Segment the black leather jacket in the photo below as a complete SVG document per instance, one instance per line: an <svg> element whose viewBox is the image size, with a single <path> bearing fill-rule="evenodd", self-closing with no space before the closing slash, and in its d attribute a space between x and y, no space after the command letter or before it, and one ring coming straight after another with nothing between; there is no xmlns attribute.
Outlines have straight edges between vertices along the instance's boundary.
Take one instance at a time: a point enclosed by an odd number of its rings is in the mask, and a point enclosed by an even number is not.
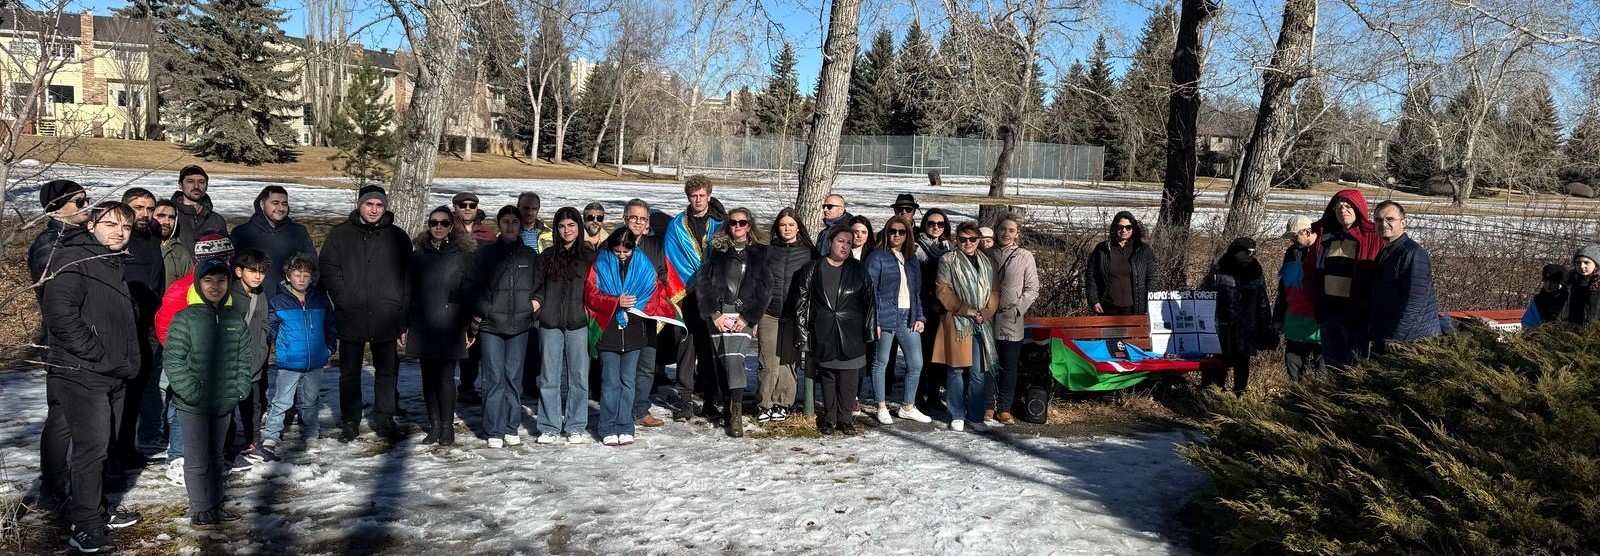
<svg viewBox="0 0 1600 556"><path fill-rule="evenodd" d="M838 290L833 292L823 292L819 269L828 262L824 259L818 259L807 264L795 278L800 278L797 293L796 344L799 351L801 368L809 368L805 364L835 361L845 361L867 355L867 344L877 335L876 301L866 267L862 261L848 258L842 266Z"/></svg>

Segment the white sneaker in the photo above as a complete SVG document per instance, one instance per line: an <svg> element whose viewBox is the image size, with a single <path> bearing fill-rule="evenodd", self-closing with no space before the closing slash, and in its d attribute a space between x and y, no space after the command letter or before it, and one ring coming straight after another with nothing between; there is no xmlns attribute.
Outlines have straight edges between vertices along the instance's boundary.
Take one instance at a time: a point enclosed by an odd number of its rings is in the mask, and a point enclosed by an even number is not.
<svg viewBox="0 0 1600 556"><path fill-rule="evenodd" d="M552 444L558 441L559 437L555 434L546 432L539 435L536 440L536 443L543 445Z"/></svg>
<svg viewBox="0 0 1600 556"><path fill-rule="evenodd" d="M567 436L567 442L574 445L590 443L590 438L584 433L572 433Z"/></svg>
<svg viewBox="0 0 1600 556"><path fill-rule="evenodd" d="M889 425L893 423L893 420L891 419L889 410L885 407L877 409L876 418L879 423L885 425Z"/></svg>
<svg viewBox="0 0 1600 556"><path fill-rule="evenodd" d="M635 439L634 435L628 434L623 434L618 436L618 441L620 445L630 445L634 443Z"/></svg>
<svg viewBox="0 0 1600 556"><path fill-rule="evenodd" d="M184 464L184 457L179 457L168 462L165 475L168 482L174 486L185 487Z"/></svg>
<svg viewBox="0 0 1600 556"><path fill-rule="evenodd" d="M499 437L493 437L488 439L488 447L492 449L497 449L505 447L505 442L503 438Z"/></svg>
<svg viewBox="0 0 1600 556"><path fill-rule="evenodd" d="M602 439L602 443L606 446L621 446L619 435L607 435Z"/></svg>
<svg viewBox="0 0 1600 556"><path fill-rule="evenodd" d="M900 418L912 420L921 423L929 423L933 420L921 412L913 405L906 405L900 407L898 414Z"/></svg>
<svg viewBox="0 0 1600 556"><path fill-rule="evenodd" d="M990 419L986 419L983 423L985 426L991 429L1002 428L1006 426L998 420Z"/></svg>
<svg viewBox="0 0 1600 556"><path fill-rule="evenodd" d="M960 432L964 430L964 420L952 420L949 425L951 431Z"/></svg>
<svg viewBox="0 0 1600 556"><path fill-rule="evenodd" d="M984 422L980 421L976 421L972 423L971 428L973 432L989 432L992 428Z"/></svg>
<svg viewBox="0 0 1600 556"><path fill-rule="evenodd" d="M504 440L505 444L509 446L516 446L521 445L522 441L519 435L515 434L509 434L504 436Z"/></svg>

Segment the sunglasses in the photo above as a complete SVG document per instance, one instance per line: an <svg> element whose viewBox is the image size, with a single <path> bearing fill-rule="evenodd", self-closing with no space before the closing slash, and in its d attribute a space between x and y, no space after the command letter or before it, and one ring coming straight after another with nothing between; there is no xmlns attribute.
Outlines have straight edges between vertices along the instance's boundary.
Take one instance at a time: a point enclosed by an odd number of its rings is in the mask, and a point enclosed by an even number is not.
<svg viewBox="0 0 1600 556"><path fill-rule="evenodd" d="M822 206L824 210L831 210L837 208L841 208L841 205L833 204L824 204Z"/></svg>
<svg viewBox="0 0 1600 556"><path fill-rule="evenodd" d="M908 234L907 230L899 228L891 228L886 232L891 236L903 236Z"/></svg>
<svg viewBox="0 0 1600 556"><path fill-rule="evenodd" d="M69 202L78 207L82 207L88 205L89 201L86 196L82 196L70 200Z"/></svg>
<svg viewBox="0 0 1600 556"><path fill-rule="evenodd" d="M432 227L439 228L448 227L452 226L452 221L448 220L429 220L429 226Z"/></svg>
<svg viewBox="0 0 1600 556"><path fill-rule="evenodd" d="M732 220L728 221L728 224L733 227L746 227L752 224L750 220L742 220Z"/></svg>
<svg viewBox="0 0 1600 556"><path fill-rule="evenodd" d="M916 210L914 208L906 207L896 207L893 211L897 214L907 214L912 213Z"/></svg>
<svg viewBox="0 0 1600 556"><path fill-rule="evenodd" d="M926 223L926 227L946 227L947 223L942 220L936 220L934 221L929 221Z"/></svg>
<svg viewBox="0 0 1600 556"><path fill-rule="evenodd" d="M475 208L479 205L475 202L472 202L464 202L456 204L456 207L459 208L470 209Z"/></svg>
<svg viewBox="0 0 1600 556"><path fill-rule="evenodd" d="M958 243L964 243L962 244L970 243L974 243L978 242L981 238L980 237L964 236L957 239Z"/></svg>
<svg viewBox="0 0 1600 556"><path fill-rule="evenodd" d="M585 215L583 219L587 222L604 222L604 215Z"/></svg>
<svg viewBox="0 0 1600 556"><path fill-rule="evenodd" d="M1132 231L1135 227L1131 225L1117 225L1113 228L1120 231Z"/></svg>

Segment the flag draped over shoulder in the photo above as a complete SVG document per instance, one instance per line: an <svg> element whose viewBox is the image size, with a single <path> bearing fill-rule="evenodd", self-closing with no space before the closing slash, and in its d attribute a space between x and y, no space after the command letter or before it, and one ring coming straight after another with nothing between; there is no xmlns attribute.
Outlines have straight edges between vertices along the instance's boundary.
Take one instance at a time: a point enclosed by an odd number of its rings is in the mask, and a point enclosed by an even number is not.
<svg viewBox="0 0 1600 556"><path fill-rule="evenodd" d="M708 219L706 237L696 239L688 226L687 212L681 212L671 220L667 228L663 247L667 259L668 275L662 280L666 288L666 297L675 303L682 299L689 285L693 283L703 260L704 246L708 244L721 223L715 219Z"/></svg>
<svg viewBox="0 0 1600 556"><path fill-rule="evenodd" d="M653 262L643 250L635 250L624 274L621 269L621 261L609 250L600 250L586 281L586 307L592 320L602 329L613 322L622 327L638 323L638 317L656 320L660 322L682 326L675 318L676 309L660 289ZM634 309L624 310L618 305L618 299L624 294L634 296L636 300Z"/></svg>

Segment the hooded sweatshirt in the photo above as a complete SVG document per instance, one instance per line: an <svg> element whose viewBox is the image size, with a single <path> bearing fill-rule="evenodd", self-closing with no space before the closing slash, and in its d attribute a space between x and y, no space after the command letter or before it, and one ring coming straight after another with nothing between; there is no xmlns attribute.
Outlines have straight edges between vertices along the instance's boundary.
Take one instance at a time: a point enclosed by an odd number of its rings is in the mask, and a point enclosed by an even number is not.
<svg viewBox="0 0 1600 556"><path fill-rule="evenodd" d="M258 207L250 219L233 230L232 239L236 251L255 249L265 253L270 262L267 268L263 294L266 299L271 299L285 278L281 268L293 255L303 253L313 256L317 256L317 251L306 228L287 216L274 227L264 212Z"/></svg>
<svg viewBox="0 0 1600 556"><path fill-rule="evenodd" d="M1320 237L1308 253L1305 266L1306 286L1312 293L1315 305L1317 321L1322 324L1366 327L1369 319L1373 276L1382 242L1370 217L1367 202L1358 190L1346 189L1338 192L1329 203L1322 218L1313 224L1312 230ZM1356 224L1347 230L1340 224L1336 205L1341 198L1353 205L1356 213Z"/></svg>

